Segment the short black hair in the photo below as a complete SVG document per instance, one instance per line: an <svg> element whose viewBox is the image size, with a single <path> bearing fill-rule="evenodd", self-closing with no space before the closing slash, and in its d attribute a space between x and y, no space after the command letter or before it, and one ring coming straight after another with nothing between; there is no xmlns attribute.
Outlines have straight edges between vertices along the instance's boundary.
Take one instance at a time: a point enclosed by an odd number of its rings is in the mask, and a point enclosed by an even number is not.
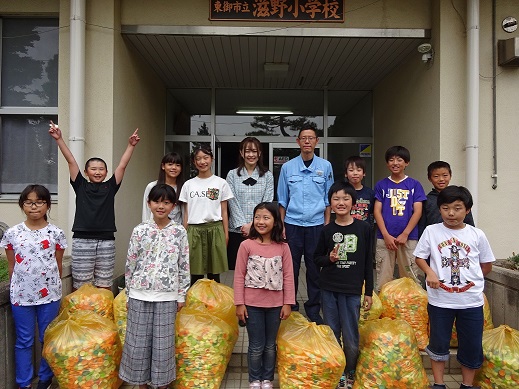
<svg viewBox="0 0 519 389"><path fill-rule="evenodd" d="M355 205L357 198L357 194L355 188L347 181L343 179L334 182L330 188L329 192L328 193L328 197L329 203L331 203L331 199L335 193L339 192L339 191L343 190L345 193L350 195L352 199L352 205Z"/></svg>
<svg viewBox="0 0 519 389"><path fill-rule="evenodd" d="M204 154L209 155L213 160L214 156L211 147L209 144L200 144L194 148L191 154L191 161L194 165L196 157L199 152L201 152Z"/></svg>
<svg viewBox="0 0 519 389"><path fill-rule="evenodd" d="M313 131L317 139L319 136L317 132L317 129L312 125L305 125L299 130L298 135L298 139L300 136L302 131L310 130Z"/></svg>
<svg viewBox="0 0 519 389"><path fill-rule="evenodd" d="M466 187L460 186L450 185L445 188L438 194L437 203L438 209L444 204L450 204L455 201L459 200L463 202L467 210L471 209L473 205L473 200L472 196L470 192Z"/></svg>
<svg viewBox="0 0 519 389"><path fill-rule="evenodd" d="M345 171L347 171L350 165L354 165L362 169L365 174L366 170L366 164L365 160L361 157L357 155L356 155L348 157L345 161L344 166Z"/></svg>
<svg viewBox="0 0 519 389"><path fill-rule="evenodd" d="M173 188L166 184L156 184L150 191L148 198L148 202L152 201L156 201L167 200L174 204L176 203L177 197L175 192Z"/></svg>
<svg viewBox="0 0 519 389"><path fill-rule="evenodd" d="M430 179L434 170L440 169L444 168L448 170L449 173L452 177L452 171L449 163L448 163L444 161L435 161L428 165L427 172L428 179Z"/></svg>
<svg viewBox="0 0 519 389"><path fill-rule="evenodd" d="M85 171L89 169L88 168L91 162L100 162L104 164L105 170L109 171L108 170L107 165L105 161L102 158L98 157L91 157L93 158L89 158L85 163Z"/></svg>
<svg viewBox="0 0 519 389"><path fill-rule="evenodd" d="M385 159L386 163L393 157L399 157L403 159L406 163L410 162L410 153L408 149L402 146L393 146L388 149L387 150L385 154Z"/></svg>
<svg viewBox="0 0 519 389"><path fill-rule="evenodd" d="M51 195L49 191L45 186L38 184L29 185L21 192L18 203L20 208L23 210L24 208L24 203L28 198L29 194L34 192L38 200L45 201L49 212L51 208ZM47 214L44 215L44 220L47 221Z"/></svg>

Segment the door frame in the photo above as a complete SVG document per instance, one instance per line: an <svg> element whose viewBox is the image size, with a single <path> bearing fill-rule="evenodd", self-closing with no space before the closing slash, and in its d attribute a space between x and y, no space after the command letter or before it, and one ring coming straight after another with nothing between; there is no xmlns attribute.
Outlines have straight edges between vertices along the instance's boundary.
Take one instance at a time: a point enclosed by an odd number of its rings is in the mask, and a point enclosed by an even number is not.
<svg viewBox="0 0 519 389"><path fill-rule="evenodd" d="M281 148L300 149L299 145L296 143L290 142L292 143L284 142L269 142L269 169L272 173L274 165L273 161L274 153L274 148ZM319 143L314 149L319 150L319 153L322 157L322 153L324 149L322 144Z"/></svg>

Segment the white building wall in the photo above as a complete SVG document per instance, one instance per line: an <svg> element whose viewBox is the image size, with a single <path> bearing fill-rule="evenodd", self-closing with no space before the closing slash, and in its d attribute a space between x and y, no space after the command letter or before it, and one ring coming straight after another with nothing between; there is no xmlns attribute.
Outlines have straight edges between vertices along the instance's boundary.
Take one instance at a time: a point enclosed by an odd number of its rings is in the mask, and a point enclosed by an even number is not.
<svg viewBox="0 0 519 389"><path fill-rule="evenodd" d="M426 175L426 168L430 162L440 159L449 162L453 170L452 184L465 185L466 93L466 1L442 1L434 2L432 12L432 42L435 52L434 63L429 67L421 63L419 54L412 55L396 70L376 87L374 94L375 140L375 178L380 179L387 174L383 159L383 152L391 145L402 144L411 150L411 163L408 170L409 175L420 180L427 192L431 187ZM518 134L519 112L516 107L519 96L519 68L497 68L497 133L498 187L492 190L493 156L492 131L492 0L482 0L480 7L480 89L479 144L479 204L478 226L485 231L497 257L504 258L519 250L517 235L519 210L516 199L519 181L516 167L519 163L519 155L515 146ZM508 39L519 34L506 34L501 28L501 21L508 15L519 17L519 3L497 0L496 5L496 17L497 39Z"/></svg>
<svg viewBox="0 0 519 389"><path fill-rule="evenodd" d="M501 258L505 258L511 255L512 251L519 252L519 240L518 236L519 222L519 204L517 198L519 190L519 176L518 172L519 160L518 144L519 132L519 68L511 68L497 67L496 83L497 105L497 171L498 175L497 188L492 190L493 181L491 176L493 172L492 151L492 54L491 25L492 1L487 0L482 2L481 13L481 73L480 80L481 92L480 155L484 155L480 163L480 223L489 237L495 254ZM510 34L505 32L501 27L502 20L508 16L513 16L519 20L519 1L496 0L496 36L497 40L519 37L519 29Z"/></svg>
<svg viewBox="0 0 519 389"><path fill-rule="evenodd" d="M236 27L265 27L267 31L273 27L278 28L287 27L291 28L302 27L298 22L276 23L244 21L240 22L225 22L208 20L209 12L209 0L192 0L186 1L176 0L146 0L146 6L143 6L143 2L134 0L121 0L122 16L122 25L185 25L204 26L215 25L219 26L226 25ZM356 28L429 28L431 3L438 0L383 0L375 2L363 0L346 0L345 5L345 23L312 23L310 27L333 28L341 27Z"/></svg>

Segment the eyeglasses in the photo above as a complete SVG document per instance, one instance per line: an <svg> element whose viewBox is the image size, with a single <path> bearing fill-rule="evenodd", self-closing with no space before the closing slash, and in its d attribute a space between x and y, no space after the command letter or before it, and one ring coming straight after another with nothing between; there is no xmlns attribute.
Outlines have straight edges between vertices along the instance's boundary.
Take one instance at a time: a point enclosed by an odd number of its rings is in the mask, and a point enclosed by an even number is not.
<svg viewBox="0 0 519 389"><path fill-rule="evenodd" d="M309 141L313 141L318 138L315 136L305 136L303 137L299 137L299 141L300 140L304 142Z"/></svg>
<svg viewBox="0 0 519 389"><path fill-rule="evenodd" d="M32 201L27 200L23 202L23 205L26 207L32 207L33 205L39 208L46 204L48 202L40 200L34 202Z"/></svg>

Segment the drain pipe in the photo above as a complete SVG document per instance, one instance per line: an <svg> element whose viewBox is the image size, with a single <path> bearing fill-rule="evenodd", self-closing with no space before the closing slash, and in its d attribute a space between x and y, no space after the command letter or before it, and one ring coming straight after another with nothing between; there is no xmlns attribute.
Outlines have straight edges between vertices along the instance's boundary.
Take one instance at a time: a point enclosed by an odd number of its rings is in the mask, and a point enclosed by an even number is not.
<svg viewBox="0 0 519 389"><path fill-rule="evenodd" d="M70 0L70 87L69 96L70 102L69 115L70 119L69 126L69 147L81 169L81 165L84 161L85 129L85 62L86 0ZM72 187L69 184L68 199L68 215L69 231L72 231L75 209L75 194Z"/></svg>
<svg viewBox="0 0 519 389"><path fill-rule="evenodd" d="M496 190L498 182L497 165L497 84L496 80L497 68L497 51L496 28L496 0L492 0L492 5L492 63L492 108L492 122L493 144L493 172L491 176L493 180L492 189Z"/></svg>
<svg viewBox="0 0 519 389"><path fill-rule="evenodd" d="M466 186L472 193L474 204L472 208L472 212L476 223L478 214L478 170L479 130L479 0L467 0L467 118L466 141L465 149L466 155Z"/></svg>

